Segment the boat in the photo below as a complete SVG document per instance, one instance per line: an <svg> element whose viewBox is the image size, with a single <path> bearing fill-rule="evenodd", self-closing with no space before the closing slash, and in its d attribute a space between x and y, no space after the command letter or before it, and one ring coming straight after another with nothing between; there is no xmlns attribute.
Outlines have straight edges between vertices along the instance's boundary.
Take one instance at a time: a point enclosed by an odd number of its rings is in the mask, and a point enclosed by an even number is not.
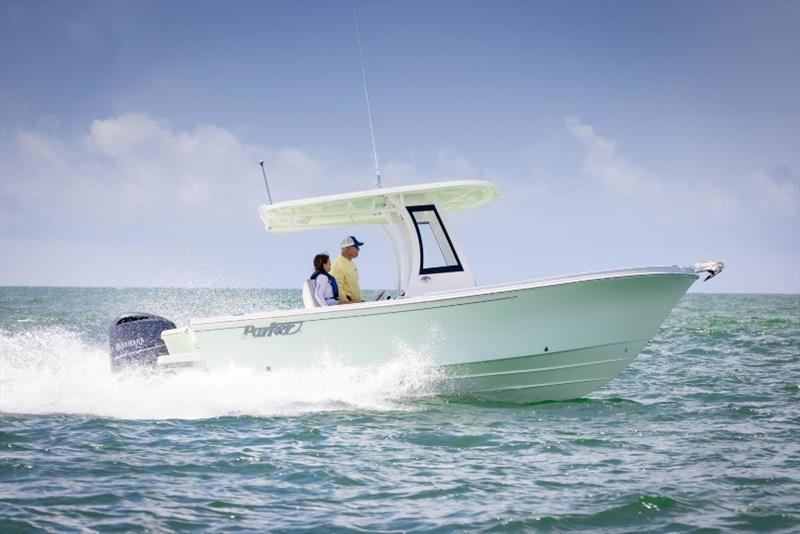
<svg viewBox="0 0 800 534"><path fill-rule="evenodd" d="M380 225L391 244L396 256L396 285L388 299L326 307L317 302L310 279L302 283L303 308L194 319L180 328L164 318L146 313L124 314L113 321L110 336L112 368L121 369L140 364L160 368L199 368L214 372L238 365L267 373L283 369L312 369L333 353L351 365L367 367L384 364L404 352L424 354L437 379L434 394L519 403L566 400L582 397L606 385L629 365L656 334L666 317L696 280L714 277L725 267L722 261L703 261L687 267L673 266L640 267L521 281L481 287L448 220L451 214L473 209L496 199L500 192L493 183L481 180L461 180L394 187L260 205L259 214L268 232L295 232L337 227L349 229L364 225Z"/></svg>

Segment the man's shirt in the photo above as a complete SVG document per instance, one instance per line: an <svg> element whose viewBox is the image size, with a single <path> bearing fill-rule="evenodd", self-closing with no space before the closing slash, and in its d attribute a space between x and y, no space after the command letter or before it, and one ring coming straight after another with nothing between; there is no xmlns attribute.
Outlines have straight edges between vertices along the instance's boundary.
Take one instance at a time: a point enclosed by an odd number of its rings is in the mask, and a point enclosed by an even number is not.
<svg viewBox="0 0 800 534"><path fill-rule="evenodd" d="M349 302L347 301L359 302L363 300L360 292L359 277L356 267L353 261L347 259L342 256L338 256L334 261L331 269L331 273L336 279L339 288L340 298L340 302ZM347 299L348 295L351 298Z"/></svg>

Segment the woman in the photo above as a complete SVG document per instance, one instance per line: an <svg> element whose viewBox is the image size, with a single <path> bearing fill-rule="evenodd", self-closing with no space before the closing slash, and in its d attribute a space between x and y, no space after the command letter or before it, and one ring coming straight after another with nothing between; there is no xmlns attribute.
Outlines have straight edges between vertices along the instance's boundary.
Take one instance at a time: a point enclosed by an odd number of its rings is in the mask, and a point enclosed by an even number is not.
<svg viewBox="0 0 800 534"><path fill-rule="evenodd" d="M317 254L313 261L315 271L309 278L315 281L315 294L317 299L322 306L334 305L339 304L338 300L339 296L338 286L335 277L328 272L331 270L331 263L329 255L325 254Z"/></svg>

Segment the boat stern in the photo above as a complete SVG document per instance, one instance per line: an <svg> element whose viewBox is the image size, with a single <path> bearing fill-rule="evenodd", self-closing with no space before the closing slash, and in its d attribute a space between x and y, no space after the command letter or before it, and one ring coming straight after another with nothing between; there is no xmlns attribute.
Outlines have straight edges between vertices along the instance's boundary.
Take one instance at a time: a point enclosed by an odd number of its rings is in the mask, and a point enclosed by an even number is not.
<svg viewBox="0 0 800 534"><path fill-rule="evenodd" d="M159 367L168 369L181 368L194 368L205 369L206 365L200 353L199 344L190 326L166 330L161 333L161 337L167 348L169 354L160 356L157 363Z"/></svg>

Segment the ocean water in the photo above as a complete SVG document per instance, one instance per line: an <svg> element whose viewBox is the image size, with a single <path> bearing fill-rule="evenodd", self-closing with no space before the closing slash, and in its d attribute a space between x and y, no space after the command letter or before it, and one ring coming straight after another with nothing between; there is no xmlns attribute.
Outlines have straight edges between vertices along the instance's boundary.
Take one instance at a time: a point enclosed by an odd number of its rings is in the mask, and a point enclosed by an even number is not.
<svg viewBox="0 0 800 534"><path fill-rule="evenodd" d="M308 372L259 374L236 368L220 374L194 372L159 375L111 375L108 365L105 330L116 313L148 309L184 324L188 317L294 307L300 303L298 291L38 288L0 288L0 532L55 531L113 531L444 532L593 531L616 532L755 531L800 532L800 295L687 295L637 360L608 386L584 399L522 406L458 401L418 393L432 393L424 364L430 355L400 354L387 365L363 370L348 365L346 354L334 356Z"/></svg>

